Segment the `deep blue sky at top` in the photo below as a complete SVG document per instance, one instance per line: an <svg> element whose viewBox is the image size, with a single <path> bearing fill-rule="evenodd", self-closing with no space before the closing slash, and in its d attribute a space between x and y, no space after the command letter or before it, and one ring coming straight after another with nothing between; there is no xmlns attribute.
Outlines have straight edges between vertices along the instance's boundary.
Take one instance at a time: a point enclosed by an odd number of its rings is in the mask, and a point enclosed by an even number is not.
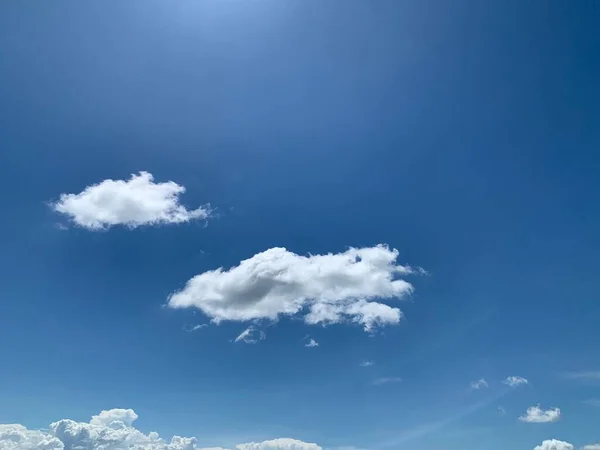
<svg viewBox="0 0 600 450"><path fill-rule="evenodd" d="M220 445L283 434L333 445L365 445L451 413L454 403L470 404L461 390L472 379L522 374L537 380L537 391L522 403L555 403L573 413L555 428L571 439L592 439L598 412L591 418L576 408L581 397L594 394L558 387L557 372L598 367L600 223L600 3L589 1L420 1L380 0L67 1L1 1L0 7L0 187L2 191L0 314L1 323L0 420L38 426L63 417L85 418L103 408L132 407L140 414L140 428L202 436ZM183 323L202 323L202 316L160 308L169 294L196 273L228 265L278 245L300 254L330 252L381 243L400 249L400 262L426 267L431 276L414 278L415 297L403 306L407 321L371 339L357 327L310 328L289 319L269 328L267 340L254 347L230 343L245 325L226 324L190 334L181 331ZM191 207L210 202L221 215L210 223L94 233L79 229L56 230L57 218L44 203L107 178L124 178L142 169L153 173L157 181L173 180L188 188L181 201ZM534 441L547 433L514 424L515 410L501 445ZM402 386L376 390L368 382L375 376L403 376ZM316 351L304 349L300 340L308 332L322 343ZM378 362L368 373L357 366L365 358Z"/></svg>

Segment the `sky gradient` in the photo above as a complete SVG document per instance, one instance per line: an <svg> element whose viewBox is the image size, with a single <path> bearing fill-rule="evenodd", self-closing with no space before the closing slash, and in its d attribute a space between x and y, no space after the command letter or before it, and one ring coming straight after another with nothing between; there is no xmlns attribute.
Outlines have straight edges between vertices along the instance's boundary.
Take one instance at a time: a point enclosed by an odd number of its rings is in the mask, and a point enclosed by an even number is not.
<svg viewBox="0 0 600 450"><path fill-rule="evenodd" d="M34 431L66 418L82 423L113 407L136 411L135 427L145 434L196 436L198 448L292 438L328 449L533 449L545 440L558 439L578 448L600 442L600 354L598 350L600 231L600 2L578 1L225 0L35 1L0 1L0 186L2 190L0 314L1 319L0 424L21 424ZM241 450L296 449L282 442ZM127 427L133 423L130 412L116 414ZM143 177L138 191L129 190L132 177Z"/></svg>

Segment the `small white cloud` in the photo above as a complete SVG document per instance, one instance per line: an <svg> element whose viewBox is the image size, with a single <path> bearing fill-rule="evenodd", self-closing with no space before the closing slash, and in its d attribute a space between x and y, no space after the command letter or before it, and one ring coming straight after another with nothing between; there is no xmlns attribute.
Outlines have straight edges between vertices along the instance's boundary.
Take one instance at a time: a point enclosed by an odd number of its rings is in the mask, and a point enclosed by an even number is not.
<svg viewBox="0 0 600 450"><path fill-rule="evenodd" d="M561 414L560 408L552 408L545 410L541 409L539 405L528 408L525 414L518 418L520 421L528 423L549 423L559 421Z"/></svg>
<svg viewBox="0 0 600 450"><path fill-rule="evenodd" d="M109 426L115 422L119 422L127 426L131 426L134 421L137 420L138 416L133 409L122 409L116 408L114 409L101 411L98 415L94 415L90 421L90 425L103 426Z"/></svg>
<svg viewBox="0 0 600 450"><path fill-rule="evenodd" d="M501 406L498 406L498 410L500 415L503 416L507 415L506 414L506 410Z"/></svg>
<svg viewBox="0 0 600 450"><path fill-rule="evenodd" d="M476 381L470 382L472 383L470 385L472 389L477 390L488 387L488 382L484 379L483 378Z"/></svg>
<svg viewBox="0 0 600 450"><path fill-rule="evenodd" d="M316 340L311 338L305 345L305 347L313 348L314 347L318 347L319 345L319 344Z"/></svg>
<svg viewBox="0 0 600 450"><path fill-rule="evenodd" d="M48 430L30 430L19 424L0 425L0 450L73 450L78 449L101 450L226 450L225 448L217 447L201 449L197 445L197 439L193 437L186 437L174 436L168 441L162 438L155 432L144 434L133 426L133 422L138 418L137 414L132 409L115 409L103 411L92 418L89 423L65 419L51 423ZM255 442L236 445L236 450L324 450L319 445L288 438L281 438L260 442Z"/></svg>
<svg viewBox="0 0 600 450"><path fill-rule="evenodd" d="M551 439L553 440L547 440L543 441L541 445L536 446L534 450L574 450L574 446L567 442Z"/></svg>
<svg viewBox="0 0 600 450"><path fill-rule="evenodd" d="M239 265L226 270L221 268L205 272L190 279L182 290L170 295L167 306L174 308L197 308L217 323L221 321L251 321L259 319L277 320L281 316L299 315L308 310L303 317L305 323L314 325L352 322L360 324L369 333L379 326L398 324L402 316L400 309L373 300L404 298L414 290L411 284L396 277L416 272L409 267L396 264L398 252L384 245L369 248L351 248L343 253L333 254L300 256L283 248L272 248L243 261Z"/></svg>
<svg viewBox="0 0 600 450"><path fill-rule="evenodd" d="M374 362L369 360L365 360L360 363L361 368L362 367L369 367L374 365Z"/></svg>
<svg viewBox="0 0 600 450"><path fill-rule="evenodd" d="M183 327L184 331L192 333L190 332L193 332L199 330L208 326L208 324L199 324L195 325L186 325Z"/></svg>
<svg viewBox="0 0 600 450"><path fill-rule="evenodd" d="M144 225L172 224L187 222L197 219L207 219L211 213L208 205L193 210L189 210L179 203L179 195L185 192L185 188L172 181L160 183L154 183L152 174L142 171L137 175L133 174L129 180L116 180L108 179L101 182L87 187L81 192L77 194L61 194L59 200L51 205L56 212L66 215L77 225L91 230L104 230L116 225L121 225L133 228Z"/></svg>
<svg viewBox="0 0 600 450"><path fill-rule="evenodd" d="M598 444L593 444L584 446L582 450L600 450L600 443Z"/></svg>
<svg viewBox="0 0 600 450"><path fill-rule="evenodd" d="M528 380L522 377L518 376L510 376L506 378L506 379L501 382L511 387L516 387L524 384L528 384Z"/></svg>
<svg viewBox="0 0 600 450"><path fill-rule="evenodd" d="M254 344L261 340L263 340L267 337L264 331L258 331L254 326L250 326L239 334L235 339L234 342L243 342L249 344Z"/></svg>
<svg viewBox="0 0 600 450"><path fill-rule="evenodd" d="M382 378L375 379L373 382L374 385L380 385L392 383L398 383L402 381L402 377L380 377Z"/></svg>

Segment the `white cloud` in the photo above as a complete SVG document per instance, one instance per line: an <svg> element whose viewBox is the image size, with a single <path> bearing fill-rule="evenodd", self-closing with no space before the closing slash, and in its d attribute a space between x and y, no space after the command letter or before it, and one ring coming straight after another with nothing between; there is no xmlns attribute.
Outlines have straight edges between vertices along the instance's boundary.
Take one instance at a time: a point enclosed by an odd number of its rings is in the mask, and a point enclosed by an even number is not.
<svg viewBox="0 0 600 450"><path fill-rule="evenodd" d="M518 418L520 421L530 423L544 423L555 422L559 420L561 415L561 412L559 408L552 408L545 410L541 409L539 405L528 408L525 414Z"/></svg>
<svg viewBox="0 0 600 450"><path fill-rule="evenodd" d="M369 367L374 365L374 362L369 360L364 360L366 361L362 361L360 364L361 367Z"/></svg>
<svg viewBox="0 0 600 450"><path fill-rule="evenodd" d="M101 411L98 415L94 415L90 421L90 425L104 426L108 426L116 422L120 422L125 425L130 427L135 420L137 420L138 416L132 409L122 409L116 408L114 409Z"/></svg>
<svg viewBox="0 0 600 450"><path fill-rule="evenodd" d="M239 444L235 447L239 450L322 450L322 447L313 443L308 443L293 439L287 438L281 438L279 439L270 440L258 443L253 443Z"/></svg>
<svg viewBox="0 0 600 450"><path fill-rule="evenodd" d="M0 425L0 449L5 450L64 450L64 444L58 439L44 432L36 430L29 430L22 425L14 424Z"/></svg>
<svg viewBox="0 0 600 450"><path fill-rule="evenodd" d="M528 380L522 377L518 376L510 376L501 382L511 387L516 387L523 384L528 384Z"/></svg>
<svg viewBox="0 0 600 450"><path fill-rule="evenodd" d="M584 446L582 450L600 450L600 444L590 444L592 445L588 445Z"/></svg>
<svg viewBox="0 0 600 450"><path fill-rule="evenodd" d="M56 212L66 215L77 225L91 230L100 230L109 228L116 225L122 225L132 228L144 225L171 224L187 222L197 219L206 219L210 214L209 206L203 206L193 210L189 210L179 203L179 195L185 192L185 188L172 181L158 183L154 183L152 174L142 171L138 175L132 174L129 180L116 180L108 179L101 182L87 187L81 192L77 194L61 194L59 201L51 205Z"/></svg>
<svg viewBox="0 0 600 450"><path fill-rule="evenodd" d="M259 340L263 340L266 338L266 334L262 331L258 331L253 325L241 332L235 339L234 342L242 342L250 344L256 344Z"/></svg>
<svg viewBox="0 0 600 450"><path fill-rule="evenodd" d="M208 326L208 324L199 324L195 325L185 325L183 328L184 331L192 333L190 332L193 332L199 330Z"/></svg>
<svg viewBox="0 0 600 450"><path fill-rule="evenodd" d="M398 383L402 381L402 377L380 377L382 378L375 379L373 382L374 385L380 385L392 383Z"/></svg>
<svg viewBox="0 0 600 450"><path fill-rule="evenodd" d="M487 388L488 386L488 382L484 379L483 378L476 381L471 382L470 386L471 386L472 389L478 390L482 388Z"/></svg>
<svg viewBox="0 0 600 450"><path fill-rule="evenodd" d="M372 331L379 326L398 324L403 314L399 309L372 300L379 299L399 299L411 293L413 289L411 284L396 277L419 272L397 264L398 251L381 245L369 248L351 248L344 252L335 254L301 256L288 251L284 248L272 248L256 255L227 270L221 268L202 273L189 280L184 288L168 297L168 306L175 308L198 308L216 323L223 321L249 321L259 319L277 320L282 315L302 315L306 324L329 324L349 321L361 324L366 331Z"/></svg>
<svg viewBox="0 0 600 450"><path fill-rule="evenodd" d="M535 447L534 450L574 450L574 446L570 443L558 440L553 439L551 440L547 440L543 441L541 445Z"/></svg>
<svg viewBox="0 0 600 450"><path fill-rule="evenodd" d="M500 415L504 416L506 415L506 411L502 406L498 406L498 408L497 408L500 414Z"/></svg>
<svg viewBox="0 0 600 450"><path fill-rule="evenodd" d="M152 432L145 434L131 425L137 418L137 414L132 409L115 409L104 411L94 417L88 422L77 422L67 419L60 420L51 424L48 430L29 430L25 427L17 424L7 425L0 425L0 450L211 450L198 447L196 438L174 436L168 441L160 437L158 433ZM288 438L282 438L256 443L255 442L236 445L236 450L323 450L318 444L304 442ZM227 450L214 446L212 450Z"/></svg>
<svg viewBox="0 0 600 450"><path fill-rule="evenodd" d="M314 339L310 338L308 342L305 345L305 347L313 348L314 347L318 347L319 345L319 343Z"/></svg>

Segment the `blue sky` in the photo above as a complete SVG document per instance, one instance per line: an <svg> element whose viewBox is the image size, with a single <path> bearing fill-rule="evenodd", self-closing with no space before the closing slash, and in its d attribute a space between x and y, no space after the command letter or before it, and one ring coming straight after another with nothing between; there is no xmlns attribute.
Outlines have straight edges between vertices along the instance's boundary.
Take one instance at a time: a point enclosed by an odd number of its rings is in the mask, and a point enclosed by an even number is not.
<svg viewBox="0 0 600 450"><path fill-rule="evenodd" d="M0 185L3 195L0 301L2 364L0 372L0 423L19 423L34 431L66 417L84 423L104 409L132 408L139 417L134 424L144 433L198 437L198 447L223 446L287 437L332 449L347 446L363 449L530 449L553 437L579 447L600 442L600 359L598 355L600 222L600 87L600 7L594 2L334 0L68 1L37 2L9 0L0 3ZM279 320L267 320L254 310L227 321L250 298L259 298L247 272L226 278L204 276L202 287L188 294L193 308L171 309L168 299L193 277L223 267L223 272L272 248L285 248L282 273L294 282L264 289L281 289L269 307ZM187 208L180 222L124 226L120 220L132 210L155 217L149 203L128 204L103 231L76 224L77 217L96 217L122 200L124 183L145 170L161 190L169 180L184 188L165 204ZM331 323L307 324L311 301L336 297L349 286L357 296L375 293L366 300L388 306L381 322L366 333L364 316L345 313ZM381 243L398 250L397 260L377 269L362 255L357 276L348 265L322 280L304 264L313 255L342 254L350 248L373 248ZM124 180L103 201L82 195L60 213L61 194L75 194L107 180ZM560 407L560 419L539 424L518 420L537 404L546 412ZM392 285L390 276L410 283L415 291L380 298ZM207 313L207 292L218 292L228 311ZM309 296L292 314L278 314L281 304ZM256 343L233 342L247 327L254 327ZM512 388L501 382L508 376L525 377L529 382ZM399 274L395 265L426 269L427 273ZM395 324L390 308L400 308L404 317ZM313 338L320 346L305 347Z"/></svg>

